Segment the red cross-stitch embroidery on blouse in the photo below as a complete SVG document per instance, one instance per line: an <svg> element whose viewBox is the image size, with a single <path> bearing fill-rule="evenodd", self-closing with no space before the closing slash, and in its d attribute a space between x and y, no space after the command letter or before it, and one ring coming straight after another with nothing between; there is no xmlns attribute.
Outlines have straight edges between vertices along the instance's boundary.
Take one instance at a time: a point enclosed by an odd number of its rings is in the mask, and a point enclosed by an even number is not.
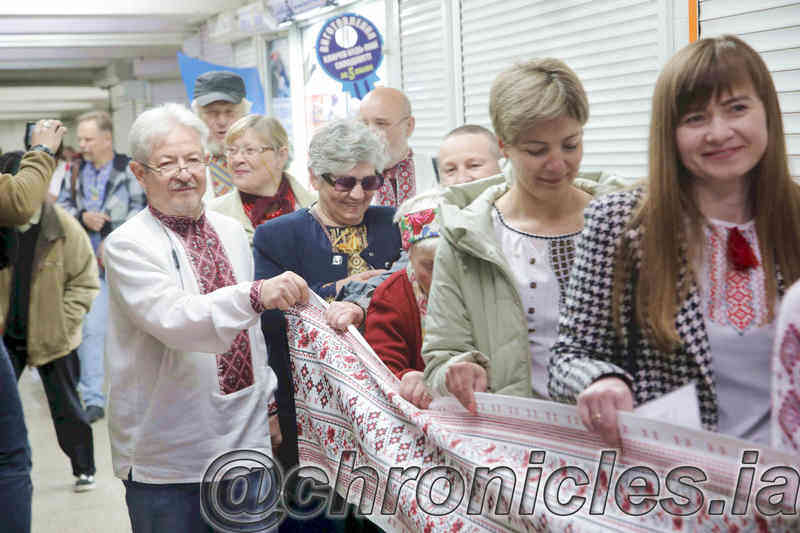
<svg viewBox="0 0 800 533"><path fill-rule="evenodd" d="M413 159L413 153L410 148L407 157L389 169L385 169L383 173L384 183L377 192L373 203L377 205L396 207L407 199L416 195L415 170Z"/></svg>
<svg viewBox="0 0 800 533"><path fill-rule="evenodd" d="M796 368L800 363L800 334L794 324L789 324L780 345L779 357L782 369L775 369L776 372L782 373L789 378L783 386L778 385L777 396L778 420L780 428L795 449L800 449L800 399L796 391L797 385L794 378L797 372Z"/></svg>
<svg viewBox="0 0 800 533"><path fill-rule="evenodd" d="M753 321L755 314L753 307L753 292L750 286L750 277L747 272L731 269L726 274L726 289L727 311L728 319L738 331L743 332L750 326Z"/></svg>
<svg viewBox="0 0 800 533"><path fill-rule="evenodd" d="M730 228L711 223L706 229L706 238L705 253L707 265L708 286L707 290L706 317L715 324L732 326L740 335L751 328L763 326L769 318L764 306L765 292L763 277L763 268L760 264L743 270L735 268L727 252L727 244ZM754 226L750 225L741 229L742 238L749 240L748 244L753 250L757 250L757 238Z"/></svg>
<svg viewBox="0 0 800 533"><path fill-rule="evenodd" d="M236 279L225 249L213 227L208 223L204 212L196 221L191 218L165 215L149 205L150 212L167 227L174 231L181 239L188 256L202 294L210 293L217 289L235 284ZM246 388L254 383L253 369L250 342L248 332L244 330L237 335L228 351L223 354L217 354L217 373L222 394L228 394Z"/></svg>

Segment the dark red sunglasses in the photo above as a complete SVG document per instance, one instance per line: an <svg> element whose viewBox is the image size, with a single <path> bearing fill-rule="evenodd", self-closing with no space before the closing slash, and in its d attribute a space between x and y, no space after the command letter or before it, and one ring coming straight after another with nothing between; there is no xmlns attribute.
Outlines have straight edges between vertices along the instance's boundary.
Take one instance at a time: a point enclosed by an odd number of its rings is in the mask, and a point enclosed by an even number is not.
<svg viewBox="0 0 800 533"><path fill-rule="evenodd" d="M320 176L327 182L333 186L336 191L343 192L350 192L359 182L363 191L374 191L379 189L382 185L384 180L383 176L379 174L366 176L360 179L353 176L334 176L329 173L324 173Z"/></svg>

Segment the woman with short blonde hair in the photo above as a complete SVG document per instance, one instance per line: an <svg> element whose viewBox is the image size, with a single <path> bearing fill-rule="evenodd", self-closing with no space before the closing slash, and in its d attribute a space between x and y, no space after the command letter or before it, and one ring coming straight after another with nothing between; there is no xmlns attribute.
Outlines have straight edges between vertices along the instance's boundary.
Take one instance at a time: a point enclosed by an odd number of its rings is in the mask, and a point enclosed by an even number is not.
<svg viewBox="0 0 800 533"><path fill-rule="evenodd" d="M502 176L448 188L438 218L441 231L425 318L422 354L425 364L425 382L435 394L453 394L468 410L476 411L474 392L486 391L528 397L547 397L547 369L551 345L555 342L559 311L563 303L574 248L573 241L583 227L583 210L591 197L573 185L582 159L583 126L588 118L588 102L582 86L574 72L560 60L547 58L531 60L513 66L497 76L490 93L490 113L503 155L511 162L514 183L509 185Z"/></svg>

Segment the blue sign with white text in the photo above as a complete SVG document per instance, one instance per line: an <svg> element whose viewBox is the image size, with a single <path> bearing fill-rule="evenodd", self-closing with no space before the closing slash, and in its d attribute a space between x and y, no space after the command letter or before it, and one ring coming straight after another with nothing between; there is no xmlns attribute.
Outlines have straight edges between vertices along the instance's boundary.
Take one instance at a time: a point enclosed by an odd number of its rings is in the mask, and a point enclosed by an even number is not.
<svg viewBox="0 0 800 533"><path fill-rule="evenodd" d="M317 58L320 66L329 76L343 84L343 90L358 99L362 99L374 86L379 79L376 73L383 59L382 47L383 39L374 24L364 17L353 13L343 13L327 20L320 31L316 44Z"/></svg>

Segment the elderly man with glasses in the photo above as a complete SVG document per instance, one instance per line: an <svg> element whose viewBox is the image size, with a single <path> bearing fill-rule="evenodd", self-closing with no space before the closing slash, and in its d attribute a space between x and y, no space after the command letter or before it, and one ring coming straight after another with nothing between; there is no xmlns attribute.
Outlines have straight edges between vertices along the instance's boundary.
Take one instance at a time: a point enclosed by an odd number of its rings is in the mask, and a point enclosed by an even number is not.
<svg viewBox="0 0 800 533"><path fill-rule="evenodd" d="M393 88L377 87L365 96L359 108L358 117L384 139L388 158L385 168L382 173L384 181L374 198L374 204L395 207L407 199L435 186L436 180L432 159L421 154L415 154L409 146L408 141L414 131L415 119L412 113L410 101L403 92Z"/></svg>
<svg viewBox="0 0 800 533"><path fill-rule="evenodd" d="M106 262L110 299L107 356L110 382L109 423L114 473L123 480L133 532L212 531L200 514L201 481L205 468L220 455L231 450L245 448L272 455L266 436L269 432L268 409L276 388L276 378L266 363L266 351L258 323L264 309L285 309L308 298L307 284L291 271L270 279L253 278L253 258L242 225L228 217L204 209L207 126L189 110L176 104L167 104L140 114L129 133L134 160L129 165L147 195L149 206L106 238Z"/></svg>

